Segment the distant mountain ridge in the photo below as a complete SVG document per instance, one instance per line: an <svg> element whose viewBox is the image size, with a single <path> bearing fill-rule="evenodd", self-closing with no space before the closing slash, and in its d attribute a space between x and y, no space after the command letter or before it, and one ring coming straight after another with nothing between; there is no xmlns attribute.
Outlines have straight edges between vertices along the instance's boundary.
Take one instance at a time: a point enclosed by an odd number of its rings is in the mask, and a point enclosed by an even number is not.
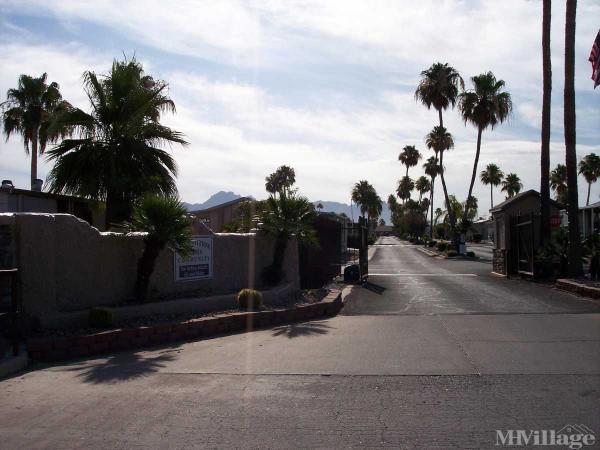
<svg viewBox="0 0 600 450"><path fill-rule="evenodd" d="M209 199L202 203L193 203L182 202L184 207L189 211L194 211L206 209L234 200L241 198L242 196L230 191L220 191L207 198Z"/></svg>
<svg viewBox="0 0 600 450"><path fill-rule="evenodd" d="M210 196L204 203L189 203L183 202L184 207L189 211L196 211L209 208L241 198L243 196L230 191L220 191ZM354 220L357 220L361 210L354 205L352 207L348 204L332 201L319 200L312 203L317 206L320 202L323 206L322 212L331 212L339 214L344 213L350 218L354 217ZM381 218L383 218L387 224L391 224L391 214L386 203L382 203L382 211Z"/></svg>

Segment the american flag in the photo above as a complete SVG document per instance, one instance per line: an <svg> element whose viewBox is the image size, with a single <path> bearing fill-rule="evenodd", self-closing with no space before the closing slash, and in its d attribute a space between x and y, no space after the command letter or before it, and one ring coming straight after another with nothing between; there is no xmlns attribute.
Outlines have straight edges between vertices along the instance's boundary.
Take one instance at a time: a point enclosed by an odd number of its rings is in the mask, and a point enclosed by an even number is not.
<svg viewBox="0 0 600 450"><path fill-rule="evenodd" d="M594 90L600 83L600 31L599 31L594 42L589 59L592 65L593 72L592 75L592 80L594 80Z"/></svg>

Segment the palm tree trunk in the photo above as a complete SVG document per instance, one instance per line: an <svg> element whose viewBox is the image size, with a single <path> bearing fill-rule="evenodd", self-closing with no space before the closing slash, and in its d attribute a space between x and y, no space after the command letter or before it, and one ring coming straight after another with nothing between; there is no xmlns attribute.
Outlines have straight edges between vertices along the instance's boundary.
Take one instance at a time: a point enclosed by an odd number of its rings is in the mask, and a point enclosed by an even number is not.
<svg viewBox="0 0 600 450"><path fill-rule="evenodd" d="M491 208L493 208L493 186L490 182L490 188L491 204Z"/></svg>
<svg viewBox="0 0 600 450"><path fill-rule="evenodd" d="M451 228L453 235L455 229L456 223L456 219L454 215L454 212L450 206L450 202L445 181L444 172L445 171L441 170L441 180L444 192L445 202L446 207L449 218ZM443 164L443 150L440 154L440 166L444 165Z"/></svg>
<svg viewBox="0 0 600 450"><path fill-rule="evenodd" d="M432 177L431 185L430 200L431 215L430 219L431 223L430 230L430 238L433 239L433 231L434 223L433 225L434 213L434 207L433 203L434 195L434 191L435 177Z"/></svg>
<svg viewBox="0 0 600 450"><path fill-rule="evenodd" d="M38 158L38 135L37 131L32 132L31 144L32 142L31 159L31 182L30 186L33 188L34 182L37 178Z"/></svg>
<svg viewBox="0 0 600 450"><path fill-rule="evenodd" d="M439 110L438 108L439 121L440 127L443 127L443 120L441 107Z"/></svg>
<svg viewBox="0 0 600 450"><path fill-rule="evenodd" d="M462 222L464 226L466 224L471 204L470 200L472 193L473 188L477 173L477 169L481 146L481 142L483 127L478 127L477 145L475 158L473 168L472 176L469 189L468 194L465 205Z"/></svg>
<svg viewBox="0 0 600 450"><path fill-rule="evenodd" d="M161 250L161 244L155 240L145 240L144 245L144 249L142 255L138 261L137 276L135 290L136 299L141 302L146 300L148 288L151 276L154 270L156 260Z"/></svg>
<svg viewBox="0 0 600 450"><path fill-rule="evenodd" d="M541 136L541 184L540 188L541 202L540 241L542 245L550 240L551 231L550 224L550 152L549 148L550 138L551 100L552 81L551 60L550 43L551 21L551 0L543 0L543 19L542 42L543 64L543 98L542 113Z"/></svg>
<svg viewBox="0 0 600 450"><path fill-rule="evenodd" d="M574 83L575 61L575 42L576 12L577 0L567 0L566 7L565 40L565 71L564 94L564 129L565 137L567 177L569 232L568 271L570 277L578 277L582 275L581 249L579 225L579 216L577 175L576 136L576 120Z"/></svg>
<svg viewBox="0 0 600 450"><path fill-rule="evenodd" d="M586 202L586 206L589 206L589 202L591 186L591 182L588 182L587 198Z"/></svg>

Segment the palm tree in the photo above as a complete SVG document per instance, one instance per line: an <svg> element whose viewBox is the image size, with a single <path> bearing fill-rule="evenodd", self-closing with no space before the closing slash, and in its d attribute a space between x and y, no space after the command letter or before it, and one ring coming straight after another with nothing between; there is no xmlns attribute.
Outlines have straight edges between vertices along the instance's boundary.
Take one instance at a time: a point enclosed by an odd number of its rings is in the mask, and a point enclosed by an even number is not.
<svg viewBox="0 0 600 450"><path fill-rule="evenodd" d="M416 180L415 185L416 190L419 192L419 202L421 202L423 194L429 192L431 188L431 184L428 178L424 176L421 176Z"/></svg>
<svg viewBox="0 0 600 450"><path fill-rule="evenodd" d="M502 186L501 191L506 192L507 194L507 198L510 198L519 193L523 186L520 179L517 174L513 173L509 173L502 182Z"/></svg>
<svg viewBox="0 0 600 450"><path fill-rule="evenodd" d="M374 190L369 194L368 201L368 205L367 210L370 223L371 222L375 221L375 225L377 220L381 214L382 210L382 201L378 194Z"/></svg>
<svg viewBox="0 0 600 450"><path fill-rule="evenodd" d="M555 193L555 197L557 201L563 204L567 205L567 194L568 190L567 185L567 171L566 166L562 164L558 164L556 168L551 172L550 177L550 186Z"/></svg>
<svg viewBox="0 0 600 450"><path fill-rule="evenodd" d="M439 171L442 183L445 199L445 204L449 214L449 220L452 234L455 239L456 237L456 217L450 207L449 197L445 181L443 165L443 160L444 152L454 147L454 142L451 134L442 126L435 126L429 134L425 138L425 142L428 148L434 150L436 154L440 154L439 163Z"/></svg>
<svg viewBox="0 0 600 450"><path fill-rule="evenodd" d="M579 215L576 142L576 119L574 82L575 70L575 40L577 0L566 0L565 40L565 55L564 110L564 124L565 146L566 151L565 158L567 171L568 201L568 220L569 238L568 269L570 277L579 277L582 273L582 264L581 259L582 253L579 226Z"/></svg>
<svg viewBox="0 0 600 450"><path fill-rule="evenodd" d="M182 134L161 124L160 120L162 112L175 112L175 105L168 96L166 83L154 80L144 73L141 63L134 60L113 61L112 69L108 75L100 77L92 72L85 72L83 76L85 89L93 111L89 114L78 108L61 113L52 123L50 130L69 128L73 131L74 138L66 139L47 153L48 157L56 162L48 177L52 192L78 195L106 202L106 226L128 219L137 200L146 194L173 195L176 191L175 178L177 171L175 160L161 146L165 144L187 144Z"/></svg>
<svg viewBox="0 0 600 450"><path fill-rule="evenodd" d="M7 100L0 105L2 112L2 117L4 132L7 141L14 132L22 135L26 154L31 153L31 187L37 178L38 155L43 154L48 142L53 142L64 135L66 130L57 128L53 133L48 133L48 126L54 115L71 108L70 104L62 99L59 86L56 82L46 83L48 74L44 73L39 77L34 77L27 75L20 75L17 88L9 89L7 93Z"/></svg>
<svg viewBox="0 0 600 450"><path fill-rule="evenodd" d="M541 180L540 191L541 207L540 236L542 245L550 241L551 232L550 221L550 187L549 183L550 169L550 131L552 76L551 61L550 39L551 35L551 0L543 0L542 46L543 60L543 96L542 113L541 136Z"/></svg>
<svg viewBox="0 0 600 450"><path fill-rule="evenodd" d="M433 218L434 213L433 208L434 191L435 179L437 175L441 173L441 169L437 161L437 156L432 156L428 158L426 162L422 166L424 170L426 175L430 176L431 181L430 184L431 185L430 196L429 202L431 210L431 217ZM433 239L433 227L430 227L430 238ZM437 150L435 154L437 155ZM427 220L427 213L426 218Z"/></svg>
<svg viewBox="0 0 600 450"><path fill-rule="evenodd" d="M295 172L293 168L282 164L275 172L271 174L265 179L266 183L265 185L267 192L274 195L283 192L284 196L288 194L295 182Z"/></svg>
<svg viewBox="0 0 600 450"><path fill-rule="evenodd" d="M446 63L438 63L433 64L430 68L421 72L421 79L415 93L416 100L420 100L429 110L432 106L438 111L439 119L439 126L443 128L442 110L446 110L449 106L454 107L457 101L459 94L459 88L464 88L464 83L458 72Z"/></svg>
<svg viewBox="0 0 600 450"><path fill-rule="evenodd" d="M466 91L460 94L459 103L459 109L465 123L471 123L476 126L478 130L476 151L471 180L467 198L467 206L463 214L463 222L466 221L469 211L469 203L477 173L478 160L480 155L482 132L489 127L493 128L499 123L501 123L508 118L512 110L512 101L509 93L504 91L505 83L503 80L497 80L491 71L471 78L474 86L473 90Z"/></svg>
<svg viewBox="0 0 600 450"><path fill-rule="evenodd" d="M491 163L487 165L485 170L481 172L480 177L481 182L485 185L490 185L491 204L492 209L493 207L493 187L497 187L501 182L504 176L504 174L495 163Z"/></svg>
<svg viewBox="0 0 600 450"><path fill-rule="evenodd" d="M185 257L192 253L192 245L190 224L186 215L187 211L176 196L146 196L134 208L131 219L127 224L130 231L143 232L148 233L144 239L144 250L138 261L135 295L138 302L146 299L149 282L154 269L156 260L163 249L168 248Z"/></svg>
<svg viewBox="0 0 600 450"><path fill-rule="evenodd" d="M323 205L320 201L316 206L316 208L320 211L322 211L323 207Z"/></svg>
<svg viewBox="0 0 600 450"><path fill-rule="evenodd" d="M405 175L398 183L397 192L398 197L403 200L404 205L409 198L410 200L412 190L415 188L415 184L411 178Z"/></svg>
<svg viewBox="0 0 600 450"><path fill-rule="evenodd" d="M370 197L375 190L373 186L365 180L361 180L355 184L352 190L351 196L351 200L358 205L360 205L360 211L362 216L367 216Z"/></svg>
<svg viewBox="0 0 600 450"><path fill-rule="evenodd" d="M262 275L263 281L269 285L276 285L284 278L283 265L285 253L289 240L293 237L299 242L304 242L310 244L316 244L315 230L312 225L316 216L314 205L305 197L297 195L296 190L289 192L280 192L278 197L271 195L267 200L267 206L261 216L261 231L275 239L273 258L271 265L266 268Z"/></svg>
<svg viewBox="0 0 600 450"><path fill-rule="evenodd" d="M417 165L422 156L415 146L411 145L408 145L403 148L403 151L399 155L398 159L402 164L406 166L406 176L408 176L409 167L413 167Z"/></svg>
<svg viewBox="0 0 600 450"><path fill-rule="evenodd" d="M588 187L586 205L589 205L590 192L592 183L596 182L600 174L600 157L593 153L587 155L580 161L579 166L579 174L582 174L588 183Z"/></svg>

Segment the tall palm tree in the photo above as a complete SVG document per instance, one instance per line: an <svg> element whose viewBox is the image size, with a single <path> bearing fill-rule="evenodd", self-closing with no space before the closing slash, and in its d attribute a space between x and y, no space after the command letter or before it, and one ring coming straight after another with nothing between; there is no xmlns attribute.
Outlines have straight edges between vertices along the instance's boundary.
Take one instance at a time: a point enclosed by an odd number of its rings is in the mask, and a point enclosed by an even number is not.
<svg viewBox="0 0 600 450"><path fill-rule="evenodd" d="M550 177L550 186L555 193L555 197L557 201L565 205L566 205L568 200L567 195L568 190L567 183L567 171L566 166L562 164L558 164L555 169L551 172Z"/></svg>
<svg viewBox="0 0 600 450"><path fill-rule="evenodd" d="M512 110L512 101L509 93L503 90L506 83L502 80L497 80L492 72L488 72L471 78L474 86L473 90L466 91L460 94L459 102L458 106L465 124L470 123L477 127L478 130L476 151L470 185L467 198L467 206L463 214L463 222L466 222L469 211L469 203L477 173L478 160L480 155L482 132L490 126L492 130L499 123L501 123L508 118Z"/></svg>
<svg viewBox="0 0 600 450"><path fill-rule="evenodd" d="M291 167L282 164L276 171L265 178L265 185L267 192L274 195L283 192L284 196L288 194L295 182L295 170Z"/></svg>
<svg viewBox="0 0 600 450"><path fill-rule="evenodd" d="M580 161L579 166L579 174L583 175L588 185L586 205L589 205L590 192L592 183L596 182L600 174L600 157L593 153L587 155Z"/></svg>
<svg viewBox="0 0 600 450"><path fill-rule="evenodd" d="M459 96L459 88L464 88L464 84L463 80L457 71L446 63L438 63L433 63L430 68L421 72L421 79L415 92L415 98L422 103L429 109L432 107L438 111L439 119L439 126L443 128L443 123L442 110L446 110L450 105L453 109Z"/></svg>
<svg viewBox="0 0 600 450"><path fill-rule="evenodd" d="M31 153L31 186L38 177L37 171L38 165L38 155L43 154L48 142L53 142L65 135L65 129L55 129L53 133L48 133L48 125L55 115L70 108L70 104L62 99L59 86L56 82L47 83L47 74L43 73L40 77L34 77L27 75L20 75L17 88L9 89L7 93L7 100L1 104L3 128L7 141L14 132L22 135L26 154Z"/></svg>
<svg viewBox="0 0 600 450"><path fill-rule="evenodd" d="M173 195L176 191L175 178L177 171L176 163L169 153L161 148L165 144L187 144L182 134L159 123L163 112L175 112L175 105L168 96L166 83L155 80L144 72L141 63L134 60L114 61L109 75L99 76L92 72L85 72L83 76L85 90L90 100L92 110L89 114L78 108L64 112L55 119L50 127L50 131L66 128L71 129L74 137L64 140L48 152L48 158L54 160L55 164L48 177L53 192L78 195L106 202L106 226L128 219L137 200L147 194Z"/></svg>
<svg viewBox="0 0 600 450"><path fill-rule="evenodd" d="M368 216L369 204L372 200L373 193L375 190L373 186L365 180L361 180L354 185L352 190L351 197L352 201L358 205L360 205L360 211L362 216L366 217Z"/></svg>
<svg viewBox="0 0 600 450"><path fill-rule="evenodd" d="M428 158L426 162L422 166L425 172L425 174L429 176L431 180L430 185L431 185L429 202L431 210L431 217L432 219L434 214L433 207L434 191L435 179L441 171L440 167L438 164L436 155ZM430 238L433 239L433 227L430 227ZM427 213L426 218L427 220Z"/></svg>
<svg viewBox="0 0 600 450"><path fill-rule="evenodd" d="M424 176L420 176L416 181L415 184L415 188L419 193L419 202L421 202L423 195L424 194L430 191L431 187L431 184L428 178Z"/></svg>
<svg viewBox="0 0 600 450"><path fill-rule="evenodd" d="M517 174L513 173L508 173L502 182L502 186L501 191L506 192L507 194L507 198L510 198L519 193L523 186L520 179Z"/></svg>
<svg viewBox="0 0 600 450"><path fill-rule="evenodd" d="M406 166L406 176L408 176L409 167L413 167L417 165L422 156L419 152L414 145L406 145L403 149L399 155L398 159L402 164Z"/></svg>
<svg viewBox="0 0 600 450"><path fill-rule="evenodd" d="M146 298L149 282L154 269L156 260L163 249L167 247L185 257L192 252L192 245L190 224L186 215L187 211L177 197L148 196L134 207L131 220L127 224L130 231L147 232L144 242L144 250L138 261L136 285L135 290L136 299L143 302Z"/></svg>
<svg viewBox="0 0 600 450"><path fill-rule="evenodd" d="M415 187L414 181L408 176L404 176L398 183L397 192L398 197L403 200L403 204L405 204L407 200L411 198L411 194Z"/></svg>
<svg viewBox="0 0 600 450"><path fill-rule="evenodd" d="M369 193L368 199L368 205L367 209L369 221L377 223L377 220L380 216L383 208L382 201L379 195L374 190Z"/></svg>
<svg viewBox="0 0 600 450"><path fill-rule="evenodd" d="M433 64L427 69L421 72L421 79L415 92L415 99L423 104L429 109L432 107L438 112L439 122L439 127L444 128L442 110L446 110L449 107L454 108L459 95L460 89L464 89L464 81L458 72L446 63L437 62ZM432 179L431 198L432 216L433 214L433 194L435 181L435 177ZM444 190L446 206L448 206L448 197L446 189L444 185ZM455 220L451 220L451 227L453 234L455 231ZM436 163L438 156L438 150L434 149L435 153ZM442 174L443 185L445 181ZM442 167L441 159L439 166Z"/></svg>
<svg viewBox="0 0 600 450"><path fill-rule="evenodd" d="M565 157L567 170L568 202L568 213L569 221L568 225L569 235L568 268L569 276L578 278L582 273L582 264L581 260L582 252L579 227L579 216L576 141L576 118L574 82L575 70L575 40L577 0L566 0L565 40L565 61L564 68L565 72L564 93L564 113Z"/></svg>
<svg viewBox="0 0 600 450"><path fill-rule="evenodd" d="M486 169L481 172L480 177L481 182L485 185L490 185L491 204L492 209L493 207L493 188L498 186L501 182L504 176L504 174L496 164L491 163L486 166Z"/></svg>
<svg viewBox="0 0 600 450"><path fill-rule="evenodd" d="M542 44L543 68L543 96L542 113L541 136L541 156L540 160L541 178L540 192L541 206L540 236L542 245L550 241L551 232L550 221L550 186L549 182L550 170L550 131L552 76L551 61L550 39L551 35L551 0L543 0Z"/></svg>
<svg viewBox="0 0 600 450"><path fill-rule="evenodd" d="M451 134L442 126L435 126L430 133L425 136L425 142L428 148L433 150L440 155L439 162L439 171L442 183L445 199L445 203L448 214L449 221L453 238L456 238L456 217L450 206L450 202L445 180L443 164L443 158L445 151L449 150L454 147L454 142Z"/></svg>

